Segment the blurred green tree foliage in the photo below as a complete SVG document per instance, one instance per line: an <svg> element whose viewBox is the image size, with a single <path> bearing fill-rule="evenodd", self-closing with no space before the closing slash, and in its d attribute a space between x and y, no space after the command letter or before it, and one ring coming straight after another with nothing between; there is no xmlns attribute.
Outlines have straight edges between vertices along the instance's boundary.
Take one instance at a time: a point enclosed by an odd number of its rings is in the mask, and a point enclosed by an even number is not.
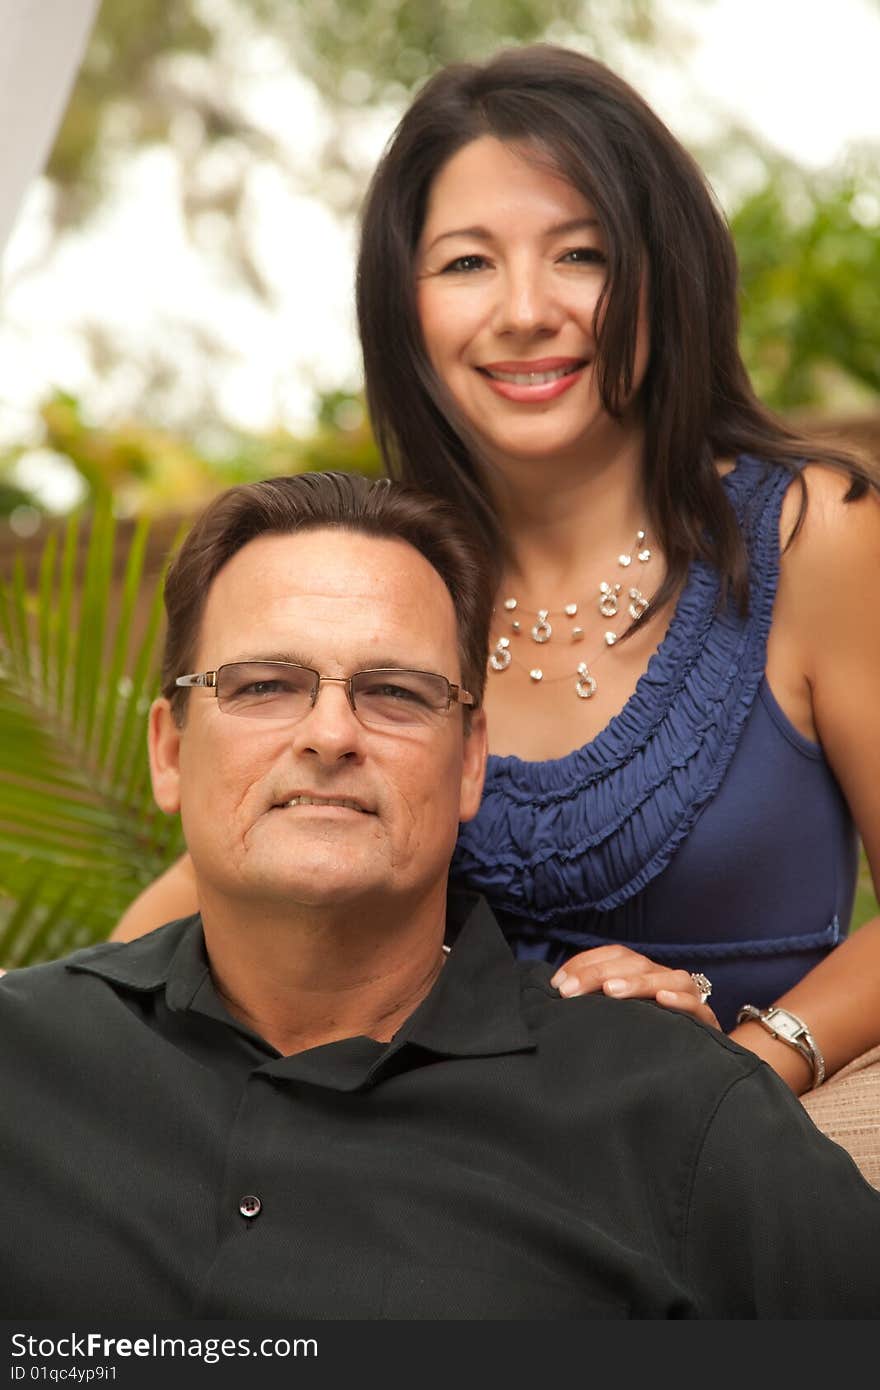
<svg viewBox="0 0 880 1390"><path fill-rule="evenodd" d="M252 0L252 8L273 31L283 37L297 66L312 79L328 102L353 104L400 102L430 73L451 62L479 60L504 43L526 43L549 37L555 41L587 40L600 57L612 42L661 43L663 39L652 0L482 0L477 5L468 0L374 0L369 5L360 0Z"/></svg>
<svg viewBox="0 0 880 1390"><path fill-rule="evenodd" d="M230 93L237 39L265 38L313 83L327 107L337 116L382 104L400 105L429 73L447 62L478 58L503 43L529 42L545 37L586 40L601 55L610 42L663 43L651 0L482 0L372 0L158 0L104 0L46 171L59 195L55 216L60 226L79 218L100 196L107 155L122 147L179 139L192 150L194 140L206 150L226 139L265 154L271 141L246 118ZM327 139L326 161L363 175L345 148L345 123Z"/></svg>
<svg viewBox="0 0 880 1390"><path fill-rule="evenodd" d="M731 220L740 262L742 290L742 347L758 393L778 411L877 399L880 392L880 174L876 162L863 167L811 178L790 166L772 167L767 182L740 205Z"/></svg>
<svg viewBox="0 0 880 1390"><path fill-rule="evenodd" d="M168 0L103 0L61 128L51 151L46 172L61 196L55 213L62 224L77 220L97 202L103 189L103 158L108 128L124 126L125 137L136 143L167 139L175 108L163 100L157 77L164 57L184 52L208 55L215 45L215 32L199 14L199 5L191 0L168 4Z"/></svg>
<svg viewBox="0 0 880 1390"><path fill-rule="evenodd" d="M222 435L223 447L201 445L199 440L133 420L108 428L90 423L78 399L58 391L41 408L45 446L71 463L85 484L85 506L111 494L118 516L154 516L176 511L182 514L198 510L222 487L288 473L334 469L379 475L381 464L360 398L340 391L324 396L314 430L299 438L280 430L267 434L237 435L230 431ZM25 500L20 488L8 488L8 498L0 488L0 516Z"/></svg>

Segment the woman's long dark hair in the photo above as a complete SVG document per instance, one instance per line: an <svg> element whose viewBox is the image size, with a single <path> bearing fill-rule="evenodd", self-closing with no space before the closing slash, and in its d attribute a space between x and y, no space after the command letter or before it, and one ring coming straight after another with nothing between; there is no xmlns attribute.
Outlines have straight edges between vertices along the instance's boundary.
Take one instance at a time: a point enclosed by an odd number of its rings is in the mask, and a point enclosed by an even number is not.
<svg viewBox="0 0 880 1390"><path fill-rule="evenodd" d="M598 339L599 392L606 411L618 416L632 385L639 292L645 263L650 287L650 359L642 390L645 437L644 475L649 523L667 558L667 576L652 605L656 611L678 590L694 557L709 559L741 608L747 604L748 574L744 543L718 474L715 461L750 452L799 476L804 459L824 461L850 476L849 501L875 483L866 464L842 451L807 441L771 415L755 396L738 349L737 261L729 228L698 166L637 93L601 63L573 51L547 44L504 50L483 65L451 65L427 81L396 129L372 180L364 205L357 279L357 309L372 427L389 472L467 508L495 556L509 552L483 478L478 444L429 362L418 321L414 263L433 178L457 151L481 135L515 143L546 160L592 203L603 228L608 249L608 277L596 318L605 307ZM802 480L798 530L807 495Z"/></svg>

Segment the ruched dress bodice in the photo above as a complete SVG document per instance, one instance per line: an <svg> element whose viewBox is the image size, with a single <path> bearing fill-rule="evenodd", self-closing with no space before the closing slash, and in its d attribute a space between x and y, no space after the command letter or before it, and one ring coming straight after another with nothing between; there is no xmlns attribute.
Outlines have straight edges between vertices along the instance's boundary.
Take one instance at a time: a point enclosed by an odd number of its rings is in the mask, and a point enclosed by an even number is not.
<svg viewBox="0 0 880 1390"><path fill-rule="evenodd" d="M581 948L621 942L663 963L706 972L713 981L712 1005L728 1030L741 1003L768 1004L817 963L845 934L852 908L859 845L849 811L821 749L795 730L777 703L765 677L767 640L778 579L780 508L791 474L745 455L723 480L747 542L750 565L750 613L743 619L732 603L719 607L719 576L706 562L694 561L668 630L626 705L590 743L561 758L533 763L514 757L490 756L482 807L474 821L462 827L452 870L453 881L486 894L517 954L560 963Z"/></svg>

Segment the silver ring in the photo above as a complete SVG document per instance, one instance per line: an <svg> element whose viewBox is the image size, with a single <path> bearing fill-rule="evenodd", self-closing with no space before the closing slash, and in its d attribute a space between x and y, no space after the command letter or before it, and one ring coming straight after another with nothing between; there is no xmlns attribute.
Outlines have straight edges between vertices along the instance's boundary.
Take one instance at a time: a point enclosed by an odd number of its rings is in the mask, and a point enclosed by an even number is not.
<svg viewBox="0 0 880 1390"><path fill-rule="evenodd" d="M706 1004L712 992L712 983L703 972L690 972L690 976L696 985L700 992L700 1005Z"/></svg>

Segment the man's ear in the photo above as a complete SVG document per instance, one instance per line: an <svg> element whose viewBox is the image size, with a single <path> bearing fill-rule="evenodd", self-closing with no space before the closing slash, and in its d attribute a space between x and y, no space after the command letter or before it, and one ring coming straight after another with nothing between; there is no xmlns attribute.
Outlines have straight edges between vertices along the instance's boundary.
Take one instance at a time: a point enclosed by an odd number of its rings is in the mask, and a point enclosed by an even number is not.
<svg viewBox="0 0 880 1390"><path fill-rule="evenodd" d="M474 818L479 808L482 796L488 750L487 726L485 712L480 709L472 713L469 732L465 733L463 743L463 756L459 820L464 823Z"/></svg>
<svg viewBox="0 0 880 1390"><path fill-rule="evenodd" d="M160 809L167 814L174 814L180 810L180 780L179 771L181 731L174 719L169 701L163 697L154 700L149 713L148 742L151 776L154 798Z"/></svg>

